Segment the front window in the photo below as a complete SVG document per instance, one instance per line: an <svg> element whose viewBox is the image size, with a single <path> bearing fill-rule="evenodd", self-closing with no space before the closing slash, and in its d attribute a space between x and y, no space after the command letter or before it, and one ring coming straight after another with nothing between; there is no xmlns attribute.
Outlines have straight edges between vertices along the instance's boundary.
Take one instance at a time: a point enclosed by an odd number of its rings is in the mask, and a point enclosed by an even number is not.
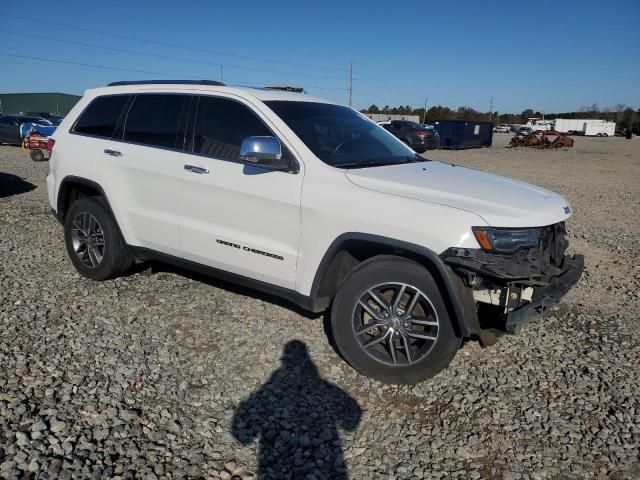
<svg viewBox="0 0 640 480"><path fill-rule="evenodd" d="M398 164L425 160L400 142L391 134L373 122L365 118L350 108L338 105L309 102L283 101L267 101L266 103L294 132L317 157L325 163L338 168L357 168Z"/></svg>

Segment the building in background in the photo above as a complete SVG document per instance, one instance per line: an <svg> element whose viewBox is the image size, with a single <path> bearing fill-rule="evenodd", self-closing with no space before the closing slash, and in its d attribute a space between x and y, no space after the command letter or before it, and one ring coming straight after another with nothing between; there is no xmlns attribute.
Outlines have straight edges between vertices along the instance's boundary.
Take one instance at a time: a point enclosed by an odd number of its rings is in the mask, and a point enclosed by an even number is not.
<svg viewBox="0 0 640 480"><path fill-rule="evenodd" d="M363 113L372 120L376 122L388 121L397 120L403 120L412 121L420 124L420 115L389 114L383 113Z"/></svg>
<svg viewBox="0 0 640 480"><path fill-rule="evenodd" d="M61 93L7 93L5 94L0 94L0 113L25 113L30 112L47 113L65 116L81 97L80 96Z"/></svg>

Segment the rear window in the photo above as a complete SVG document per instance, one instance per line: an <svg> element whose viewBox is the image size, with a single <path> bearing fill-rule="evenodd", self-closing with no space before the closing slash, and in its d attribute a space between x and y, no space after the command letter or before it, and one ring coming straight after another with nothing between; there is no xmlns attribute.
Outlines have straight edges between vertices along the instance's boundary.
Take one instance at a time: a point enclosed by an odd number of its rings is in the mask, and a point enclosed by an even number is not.
<svg viewBox="0 0 640 480"><path fill-rule="evenodd" d="M180 121L182 113L187 101L190 97L186 95L162 94L137 95L128 113L124 129L124 140L151 146L167 148L176 148Z"/></svg>
<svg viewBox="0 0 640 480"><path fill-rule="evenodd" d="M81 115L74 126L73 131L77 133L107 138L112 136L123 109L130 97L129 95L114 95L99 97L93 100Z"/></svg>

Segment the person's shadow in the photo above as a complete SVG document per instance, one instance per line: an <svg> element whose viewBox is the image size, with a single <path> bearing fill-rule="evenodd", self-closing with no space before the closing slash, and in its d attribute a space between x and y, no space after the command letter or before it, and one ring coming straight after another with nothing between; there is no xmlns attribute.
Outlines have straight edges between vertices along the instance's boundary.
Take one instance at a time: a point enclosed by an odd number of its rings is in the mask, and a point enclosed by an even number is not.
<svg viewBox="0 0 640 480"><path fill-rule="evenodd" d="M265 384L240 404L235 413L232 424L232 433L243 445L260 438L257 479L347 479L347 474L343 459L342 444L337 428L352 431L358 426L362 412L357 402L342 389L320 377L304 343L294 340L285 345L282 357L282 366L274 372Z"/></svg>

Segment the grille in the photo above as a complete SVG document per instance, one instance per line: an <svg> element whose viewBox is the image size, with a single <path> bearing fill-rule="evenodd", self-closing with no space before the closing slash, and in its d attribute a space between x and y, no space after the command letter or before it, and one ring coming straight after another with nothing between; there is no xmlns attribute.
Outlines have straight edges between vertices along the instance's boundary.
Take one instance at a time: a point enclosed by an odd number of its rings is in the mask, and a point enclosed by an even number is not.
<svg viewBox="0 0 640 480"><path fill-rule="evenodd" d="M565 251L568 245L568 242L566 238L566 227L564 222L560 222L549 226L542 229L540 243L540 248L543 254L548 255L549 263L559 268L562 264L564 257Z"/></svg>

